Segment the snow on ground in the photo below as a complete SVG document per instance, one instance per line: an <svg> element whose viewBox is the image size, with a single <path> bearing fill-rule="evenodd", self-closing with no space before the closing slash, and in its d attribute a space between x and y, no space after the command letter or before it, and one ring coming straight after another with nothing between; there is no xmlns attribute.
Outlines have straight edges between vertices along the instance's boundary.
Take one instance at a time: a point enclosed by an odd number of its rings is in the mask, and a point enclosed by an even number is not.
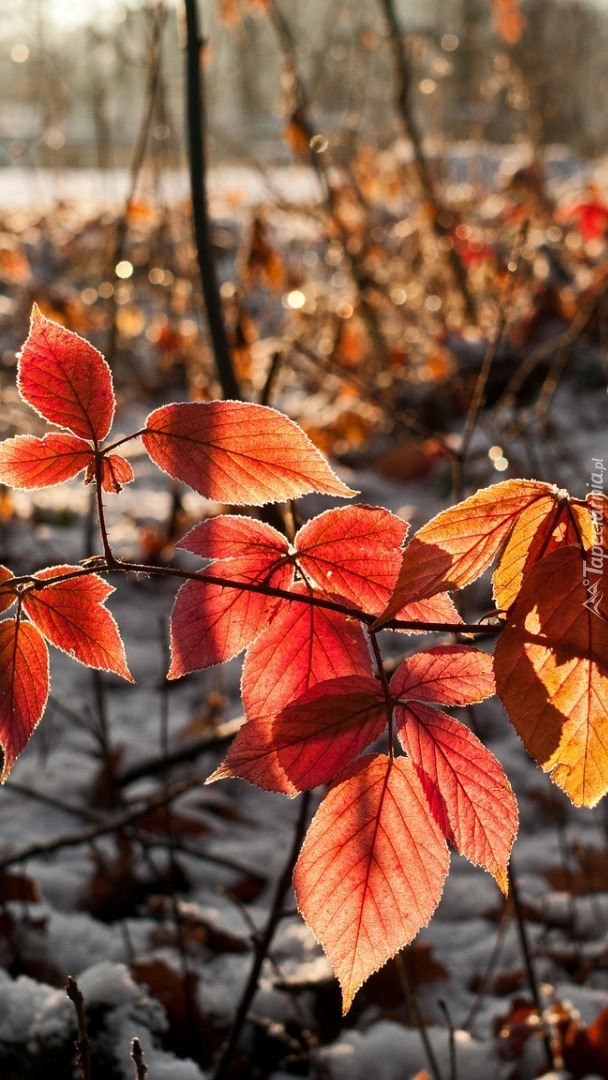
<svg viewBox="0 0 608 1080"><path fill-rule="evenodd" d="M124 912L111 920L99 912L100 896L91 896L91 880L100 865L115 873L119 856L114 839L103 837L43 856L27 849L75 833L121 809L119 801L105 808L92 800L101 766L96 686L101 685L108 746L119 774L161 752L165 709L168 715L170 751L195 737L184 733L214 693L226 698L223 721L240 716L238 660L165 688L166 635L174 588L164 580L118 580L109 605L121 626L136 687L107 676L95 681L89 671L52 649L52 693L47 713L0 795L0 859L21 851L25 857L11 869L40 883L37 903L11 902L5 907L14 926L5 946L22 937L22 955L6 965L36 973L13 978L0 967L0 1073L3 1053L52 1060L53 1048L64 1044L75 1019L60 982L69 974L77 978L89 1007L104 1017L98 1043L115 1062L116 1076L133 1076L127 1048L134 1034L142 1040L151 1080L202 1080L205 1067L162 1047L167 1009L133 977L130 964L160 961L180 972L170 913L160 917L154 889L124 900ZM489 702L477 714L485 740L504 765L518 798L522 825L512 860L526 914L526 928L545 1005L569 1001L588 1024L608 1005L608 869L605 889L583 896L557 891L545 875L567 865L575 873L577 850L606 850L606 810L576 811L529 760L498 702ZM530 997L517 927L491 877L454 854L444 894L433 920L418 938L445 972L418 984L416 994L442 1078L529 1080L547 1067L539 1037L529 1039L518 1058L507 1057L508 1039L496 1036L516 997ZM231 948L213 947L208 935L192 945L187 964L198 977L196 1000L211 1024L229 1026L251 964L251 928L262 928L291 840L299 804L236 781L191 789L176 806L208 831L188 838L189 849L176 855L186 879L181 916L231 937ZM393 1009L368 999L351 1022L324 1045L311 1047L312 1075L337 1080L410 1080L429 1065L419 1031L406 1025ZM331 980L330 966L299 917L292 912L280 923L252 1008L253 1014L279 1026L314 1029L319 990ZM15 494L16 518L2 527L3 558L26 570L82 558L86 554L83 516L90 496L78 482L36 494L42 521L34 527L27 518L30 496ZM607 454L608 402L600 393L574 393L568 385L557 395L553 417L562 439L542 446L550 479L583 496L592 458ZM143 455L132 458L138 480L118 498L107 497L111 532L119 554L138 555L141 524L163 524L171 502L167 482ZM371 470L342 471L345 481L360 490L358 502L384 505L419 525L445 506L439 474L403 485L383 479ZM168 844L157 839L142 857L138 848L135 875L144 882L162 876L171 862ZM228 897L225 888L258 873L267 885L243 905ZM176 770L175 777L210 773L221 758L215 751ZM158 790L157 778L143 777L123 790L128 798L144 798ZM331 506L329 499L311 495L300 502L305 518ZM483 459L493 436L481 423L470 449ZM209 508L205 500L185 492L185 510L195 521ZM488 467L471 478L472 488L506 478ZM478 614L484 610L484 585L470 590ZM117 421L122 430L135 430L140 420L125 413ZM290 982L306 987L298 995L285 991ZM452 1045L442 1001L446 1003L454 1036ZM118 895L129 882L117 876L114 888ZM545 1080L560 1080L569 1074L544 1072ZM247 1027L243 1041L250 1046L255 1034ZM274 1080L294 1075L276 1068Z"/></svg>

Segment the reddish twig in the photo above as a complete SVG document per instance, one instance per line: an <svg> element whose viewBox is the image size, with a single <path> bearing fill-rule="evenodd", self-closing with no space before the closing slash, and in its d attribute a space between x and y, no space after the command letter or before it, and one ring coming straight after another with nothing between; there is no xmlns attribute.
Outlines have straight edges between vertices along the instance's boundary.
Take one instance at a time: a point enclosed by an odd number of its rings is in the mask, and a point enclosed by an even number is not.
<svg viewBox="0 0 608 1080"><path fill-rule="evenodd" d="M68 976L65 989L68 997L72 1002L76 1013L78 1029L78 1036L75 1041L75 1045L78 1052L77 1065L81 1073L82 1080L91 1080L90 1047L90 1042L88 1038L84 1008L84 999L77 982L72 976Z"/></svg>

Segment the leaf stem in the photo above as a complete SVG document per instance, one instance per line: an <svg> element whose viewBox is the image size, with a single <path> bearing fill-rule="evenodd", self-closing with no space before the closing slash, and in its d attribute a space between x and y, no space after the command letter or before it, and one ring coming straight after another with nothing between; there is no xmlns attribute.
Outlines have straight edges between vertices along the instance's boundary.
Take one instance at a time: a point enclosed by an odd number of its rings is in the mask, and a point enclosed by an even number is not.
<svg viewBox="0 0 608 1080"><path fill-rule="evenodd" d="M549 1029L544 1014L538 986L538 980L535 970L520 897L518 880L515 875L512 860L508 868L508 875L509 887L513 902L513 906L520 944L527 975L529 989L543 1029L543 1039L549 1070L556 1070L557 1066L554 1058Z"/></svg>
<svg viewBox="0 0 608 1080"><path fill-rule="evenodd" d="M96 444L95 449L95 481L99 526L105 560L109 568L113 566L115 561L109 540L109 536L105 519L105 509L103 503L103 488L102 484L103 476L103 466L104 454L100 452Z"/></svg>
<svg viewBox="0 0 608 1080"><path fill-rule="evenodd" d="M389 756L391 764L394 758L394 731L393 708L393 700L388 679L384 668L384 664L376 633L370 630L369 634L378 674L385 696L387 716Z"/></svg>
<svg viewBox="0 0 608 1080"><path fill-rule="evenodd" d="M403 994L422 1041L432 1075L435 1080L443 1080L441 1072L419 1008L413 985L409 974L403 950L395 956L394 960Z"/></svg>

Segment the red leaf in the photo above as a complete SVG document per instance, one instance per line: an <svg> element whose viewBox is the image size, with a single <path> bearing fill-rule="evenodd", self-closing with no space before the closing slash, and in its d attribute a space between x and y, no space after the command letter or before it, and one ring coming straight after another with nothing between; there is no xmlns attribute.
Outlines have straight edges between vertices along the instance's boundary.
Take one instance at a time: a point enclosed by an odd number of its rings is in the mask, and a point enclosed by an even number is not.
<svg viewBox="0 0 608 1080"><path fill-rule="evenodd" d="M243 668L242 685L243 704L248 717L253 718L278 714L287 705L317 683L343 675L373 675L371 658L365 636L359 624L343 615L304 603L295 601L281 603L270 625L248 649ZM306 595L307 591L302 585L298 585L291 591Z"/></svg>
<svg viewBox="0 0 608 1080"><path fill-rule="evenodd" d="M117 625L111 613L103 606L105 601L115 590L96 574L90 573L51 584L40 590L28 590L23 597L23 607L28 616L49 642L87 666L113 672L133 683L132 677L128 669L123 645ZM79 566L62 565L43 569L35 575L39 581L81 571Z"/></svg>
<svg viewBox="0 0 608 1080"><path fill-rule="evenodd" d="M253 518L237 515L224 515L208 519L191 529L179 542L176 546L204 558L226 560L242 557L248 559L258 557L269 566L281 560L289 553L289 546L285 537L269 525Z"/></svg>
<svg viewBox="0 0 608 1080"><path fill-rule="evenodd" d="M328 595L342 598L359 609L374 614L379 614L385 607L396 581L403 554L402 548L409 526L386 509L359 505L355 505L328 511L317 516L302 527L296 536L294 544L298 553L298 561L307 576Z"/></svg>
<svg viewBox="0 0 608 1080"><path fill-rule="evenodd" d="M395 591L381 619L382 623L394 618L405 604L470 584L489 566L513 528L519 514L529 505L555 490L548 484L524 480L512 480L478 491L474 496L439 514L424 526L410 542L405 550Z"/></svg>
<svg viewBox="0 0 608 1080"><path fill-rule="evenodd" d="M289 546L285 537L269 526L250 518L227 515L205 521L190 531L178 546L205 557L214 557L222 552L226 556L214 562L208 570L202 572L200 581L191 580L182 586L177 595L171 619L171 645L172 661L168 677L177 678L191 671L205 668L232 658L250 644L267 625L273 610L282 601L256 592L221 586L204 580L205 574L236 581L265 584L289 589L293 580L293 564L286 562Z"/></svg>
<svg viewBox="0 0 608 1080"><path fill-rule="evenodd" d="M292 498L314 491L346 497L356 494L336 477L323 457L297 425L285 416L265 406L233 401L215 401L204 403L169 404L156 410L147 418L143 443L150 457L161 469L192 487L203 496L225 503L255 505Z"/></svg>
<svg viewBox="0 0 608 1080"><path fill-rule="evenodd" d="M472 862L485 868L493 875L504 894L508 892L507 864L518 825L517 803L509 783L500 764L466 726L441 711L412 701L406 707L397 706L395 716L399 739L414 765L428 799L431 811L444 836L453 842L457 849Z"/></svg>
<svg viewBox="0 0 608 1080"><path fill-rule="evenodd" d="M30 623L9 619L0 623L0 745L3 751L3 769L0 781L5 782L17 757L24 748L43 714L49 692L48 651L40 632Z"/></svg>
<svg viewBox="0 0 608 1080"><path fill-rule="evenodd" d="M379 681L366 676L349 675L317 683L275 716L270 715L249 720L243 725L229 749L224 762L208 779L207 783L226 777L239 777L270 791L279 791L290 796L328 782L382 733L387 721L386 702Z"/></svg>
<svg viewBox="0 0 608 1080"><path fill-rule="evenodd" d="M390 685L392 693L399 698L457 706L481 701L495 693L495 688L492 657L471 646L440 646L412 655L403 662L392 677Z"/></svg>
<svg viewBox="0 0 608 1080"><path fill-rule="evenodd" d="M0 590L0 614L12 606L16 599L16 592L9 590ZM15 577L8 568L0 564L0 584L11 580Z"/></svg>
<svg viewBox="0 0 608 1080"><path fill-rule="evenodd" d="M601 548L601 554L586 556L588 577L579 546L557 548L529 571L497 644L494 656L497 691L526 749L576 805L594 806L608 790L608 597L604 589L608 552Z"/></svg>
<svg viewBox="0 0 608 1080"><path fill-rule="evenodd" d="M438 903L450 862L447 845L429 811L427 801L411 762L401 757L393 761L382 755L368 755L351 764L333 784L311 824L293 875L298 908L331 960L342 989L344 1013L348 1010L355 994L364 981L409 942L430 919Z"/></svg>
<svg viewBox="0 0 608 1080"><path fill-rule="evenodd" d="M453 602L447 593L438 593L433 596L422 600L410 602L397 612L394 618L401 621L458 624L463 622L461 617ZM398 632L418 634L425 631L418 629L409 631L396 628Z"/></svg>
<svg viewBox="0 0 608 1080"><path fill-rule="evenodd" d="M109 493L119 493L124 485L130 483L134 480L134 473L131 465L122 455L114 454L109 454L103 457L102 468L102 486L105 491Z"/></svg>
<svg viewBox="0 0 608 1080"><path fill-rule="evenodd" d="M38 438L31 435L20 435L0 442L0 481L15 488L30 489L41 488L57 484L72 478L89 465L93 458L92 446L77 436L57 433Z"/></svg>
<svg viewBox="0 0 608 1080"><path fill-rule="evenodd" d="M100 352L81 337L43 316L35 303L31 315L30 332L20 354L18 369L18 386L23 399L48 421L70 430L82 438L99 442L107 436L113 422L115 402L110 368Z"/></svg>

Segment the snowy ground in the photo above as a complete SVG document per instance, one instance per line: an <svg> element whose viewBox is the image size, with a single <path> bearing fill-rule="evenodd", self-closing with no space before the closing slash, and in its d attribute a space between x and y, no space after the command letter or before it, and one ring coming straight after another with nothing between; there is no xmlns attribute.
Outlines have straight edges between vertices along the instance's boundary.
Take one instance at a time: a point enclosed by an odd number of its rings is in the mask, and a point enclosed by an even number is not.
<svg viewBox="0 0 608 1080"><path fill-rule="evenodd" d="M159 961L179 976L184 964L194 974L197 1009L214 1032L228 1028L251 963L251 928L264 925L275 881L287 856L299 804L234 781L191 789L176 802L176 811L194 824L185 852L175 854L182 877L174 893L183 925L197 925L182 956L175 946L175 918L158 885L172 858L168 838L150 835L146 850L133 838L132 865L121 873L115 836L74 844L45 855L27 850L76 834L135 800L159 792L157 774L123 785L119 800L105 808L93 794L100 786L99 719L91 673L53 650L51 704L0 797L0 859L11 859L11 871L39 883L39 899L14 899L0 912L0 945L9 974L0 971L0 1074L29 1079L32 1063L63 1062L74 1014L61 986L68 973L77 979L100 1028L94 1032L96 1052L116 1058L112 1077L132 1076L128 1042L136 1034L142 1041L152 1080L201 1080L212 1052L192 1055L162 1040L168 1025L158 973L149 993L141 967ZM571 1005L588 1024L608 1005L608 862L605 810L576 811L528 759L497 702L479 707L478 727L505 767L520 802L521 830L512 856L535 967L546 1009ZM456 855L436 917L418 938L413 958L417 997L442 1078L527 1080L546 1068L542 1039L507 1029L514 1000L530 996L516 922L491 878ZM258 1023L245 1027L244 1048L252 1047L261 1027L272 1030L277 1067L266 1072L276 1080L292 1074L294 1031L307 1040L297 1074L341 1080L410 1080L429 1065L419 1031L406 1023L407 1009L389 985L362 992L346 1028L340 1028L329 964L296 914L282 920L251 1011ZM100 681L109 753L118 776L161 752L164 709L168 712L170 751L201 737L201 716L212 692L227 698L220 723L239 717L239 661L190 677L166 693L163 682L166 629L173 591L165 582L119 581L110 605L122 629L136 687L105 676ZM28 520L29 496L15 495L16 516L1 527L2 561L25 570L83 557L83 488L76 483L41 493L35 531ZM165 521L170 499L164 479L144 457L134 459L138 483L107 503L118 552L137 555L141 526ZM442 507L439 479L393 484L368 471L352 475L343 470L344 480L361 490L359 501L385 505L420 522ZM576 451L582 477L590 457L606 447L606 401L594 395L573 396L569 389L559 404L556 419ZM171 780L207 775L221 759L214 750L172 769ZM588 891L578 879L586 856L580 853L598 852L598 869ZM581 494L565 463L556 461L556 480ZM207 505L197 496L186 494L187 511L195 521ZM244 907L224 891L237 882L251 895ZM305 516L329 506L327 498L302 500ZM234 871L212 861L214 855L235 863ZM484 607L482 585L472 603ZM488 442L481 429L477 437L480 449Z"/></svg>
<svg viewBox="0 0 608 1080"><path fill-rule="evenodd" d="M78 1076L73 1065L74 1011L63 989L68 974L77 979L87 1002L94 1056L104 1080L133 1077L129 1040L140 1037L152 1080L212 1080L212 1062L233 1019L251 964L253 933L265 925L277 880L288 856L300 804L233 780L202 786L221 758L223 748L202 749L203 740L232 731L241 714L238 660L166 687L167 629L174 589L169 582L119 579L109 604L121 628L136 686L92 673L53 649L51 701L42 722L0 794L0 865L15 877L0 879L7 900L0 908L0 1077L4 1080ZM524 1019L531 991L513 906L506 904L490 876L455 855L437 914L409 951L407 962L441 1080L529 1080L533 1077L608 1077L605 1026L596 1039L593 1063L579 1053L568 1071L548 1073L544 1044L534 1019ZM525 754L499 703L492 701L475 709L478 731L503 764L519 800L521 826L512 862L537 981L549 1024L567 1026L570 1007L588 1025L608 1006L608 817L604 807L576 811ZM362 990L344 1024L331 968L290 901L265 964L232 1077L263 1076L275 1080L297 1075L323 1080L412 1080L429 1067L428 1055L391 963ZM0 503L0 561L23 573L90 555L85 538L89 491L77 482L35 495L13 494L11 517ZM585 496L593 457L608 456L608 401L603 391L577 391L567 380L551 408L553 427L535 446L543 478ZM116 553L139 559L146 536L165 525L172 505L168 482L143 455L132 457L138 480L106 503ZM0 173L0 206L23 207L77 198L108 205L125 197L127 175L77 175L28 173L18 185L13 171ZM439 462L429 476L403 484L383 479L370 467L341 472L363 503L386 506L418 527L445 505L445 465ZM487 450L500 439L507 456L532 466L522 445L511 446L490 413L475 432L467 492L519 473L493 471ZM180 836L175 851L164 820L134 823L118 838L115 820L180 779L193 785L173 803ZM212 175L212 195L218 202L243 189L252 205L269 195L262 176L233 169ZM294 201L311 197L310 173L297 168L273 172L273 185ZM469 589L472 618L489 608L487 585L482 581ZM168 776L144 764L162 759L166 724L169 757L184 751ZM191 524L209 508L203 499L184 491L182 503ZM142 418L131 404L117 419L117 434L139 428ZM186 196L185 177L164 177L166 202ZM313 497L300 501L304 519L330 506L330 499ZM13 399L3 420L24 431L28 421ZM570 176L570 163L556 154L556 175ZM466 178L468 166L463 152L455 179ZM501 165L498 150L487 165L489 176Z"/></svg>

